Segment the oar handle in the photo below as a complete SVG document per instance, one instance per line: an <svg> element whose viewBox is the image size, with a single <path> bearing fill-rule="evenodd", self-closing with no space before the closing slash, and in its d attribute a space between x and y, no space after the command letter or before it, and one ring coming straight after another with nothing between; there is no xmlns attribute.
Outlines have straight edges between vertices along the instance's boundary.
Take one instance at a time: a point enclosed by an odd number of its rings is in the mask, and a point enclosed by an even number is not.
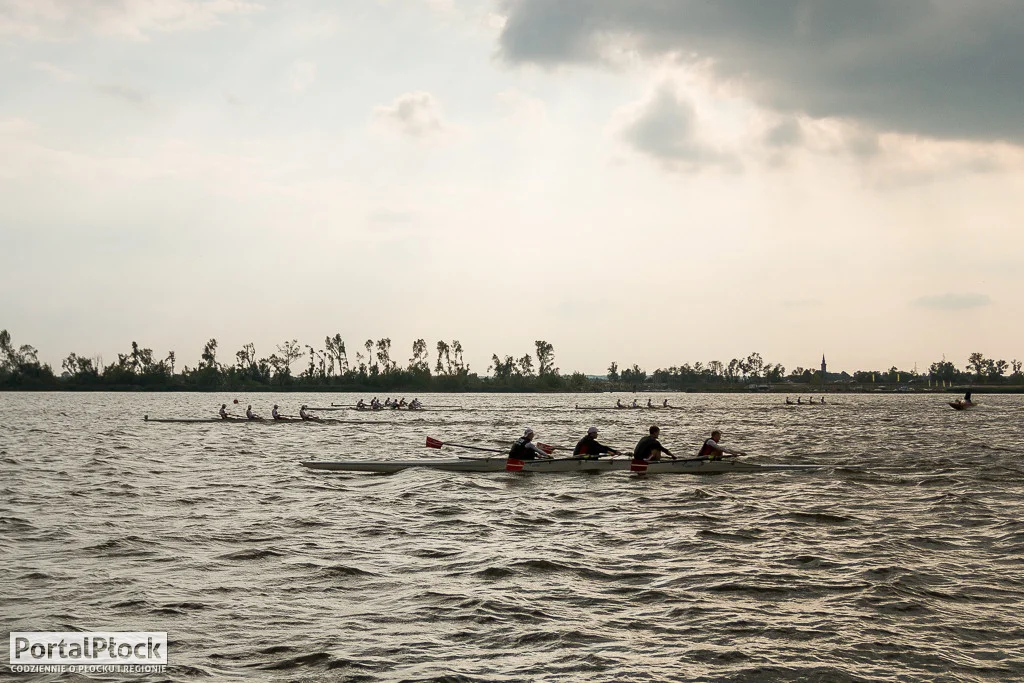
<svg viewBox="0 0 1024 683"><path fill-rule="evenodd" d="M504 453L504 451L500 449L496 449L480 447L476 446L459 444L444 442L444 445L487 452Z"/></svg>

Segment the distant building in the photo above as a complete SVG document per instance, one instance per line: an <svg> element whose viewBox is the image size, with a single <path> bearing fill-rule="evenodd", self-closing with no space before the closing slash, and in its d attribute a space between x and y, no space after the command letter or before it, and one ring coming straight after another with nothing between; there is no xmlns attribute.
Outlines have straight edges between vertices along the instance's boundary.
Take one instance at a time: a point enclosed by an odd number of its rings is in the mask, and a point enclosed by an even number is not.
<svg viewBox="0 0 1024 683"><path fill-rule="evenodd" d="M826 380L827 376L827 366L824 354L823 353L821 364L821 371L822 381Z"/></svg>

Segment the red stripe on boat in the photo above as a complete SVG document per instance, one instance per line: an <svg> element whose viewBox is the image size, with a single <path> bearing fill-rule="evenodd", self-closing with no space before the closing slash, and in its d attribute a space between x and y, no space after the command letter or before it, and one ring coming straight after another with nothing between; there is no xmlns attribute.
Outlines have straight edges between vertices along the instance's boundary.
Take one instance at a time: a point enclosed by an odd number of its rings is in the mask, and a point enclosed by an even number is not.
<svg viewBox="0 0 1024 683"><path fill-rule="evenodd" d="M517 472L522 471L524 467L524 461L518 459L508 458L506 465L506 471Z"/></svg>
<svg viewBox="0 0 1024 683"><path fill-rule="evenodd" d="M648 469L648 462L643 460L632 460L630 468L631 472L646 473Z"/></svg>

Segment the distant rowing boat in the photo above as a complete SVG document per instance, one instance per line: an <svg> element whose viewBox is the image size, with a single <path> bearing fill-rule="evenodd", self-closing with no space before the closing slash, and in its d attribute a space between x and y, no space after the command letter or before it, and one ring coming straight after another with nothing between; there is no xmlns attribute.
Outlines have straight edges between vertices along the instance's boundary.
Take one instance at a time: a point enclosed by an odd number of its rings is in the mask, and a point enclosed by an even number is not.
<svg viewBox="0 0 1024 683"><path fill-rule="evenodd" d="M304 420L300 418L261 419L236 418L232 417L227 419L216 417L218 418L149 418L148 415L144 415L144 421L150 423L171 423L188 424L201 423L260 424L299 423L307 422L316 424L333 423L340 423L340 420L327 419L311 420Z"/></svg>
<svg viewBox="0 0 1024 683"><path fill-rule="evenodd" d="M684 408L674 406L607 406L589 407L576 405L575 409L578 410L640 410L680 410Z"/></svg>
<svg viewBox="0 0 1024 683"><path fill-rule="evenodd" d="M523 461L520 470L517 462L513 460L515 471L542 473L627 471L642 471L648 474L690 474L695 475L733 473L764 473L782 471L806 471L834 467L829 465L764 465L732 460L664 460L634 465L631 459L610 458L606 459L560 458L559 459ZM501 472L509 469L509 460L505 457L466 458L438 460L384 461L303 461L301 466L316 470L382 473L392 473L411 468L427 469L454 472Z"/></svg>
<svg viewBox="0 0 1024 683"><path fill-rule="evenodd" d="M362 412L377 412L400 411L408 411L419 412L431 409L421 407L415 408L407 406L396 407L386 406L375 408L368 405L364 407L352 406L346 406L332 403L332 408L319 408L316 410L354 410ZM452 408L457 410L462 408Z"/></svg>

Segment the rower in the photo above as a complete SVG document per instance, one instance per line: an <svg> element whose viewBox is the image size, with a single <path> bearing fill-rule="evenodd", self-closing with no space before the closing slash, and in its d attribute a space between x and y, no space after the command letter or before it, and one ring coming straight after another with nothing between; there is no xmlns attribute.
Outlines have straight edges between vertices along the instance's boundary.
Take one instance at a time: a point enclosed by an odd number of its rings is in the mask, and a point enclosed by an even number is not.
<svg viewBox="0 0 1024 683"><path fill-rule="evenodd" d="M633 401L631 407L634 408L639 408L639 406L637 402L637 399L633 399Z"/></svg>
<svg viewBox="0 0 1024 683"><path fill-rule="evenodd" d="M272 418L275 420L280 420L285 418L280 414L278 408L280 407L276 404L274 404L272 410Z"/></svg>
<svg viewBox="0 0 1024 683"><path fill-rule="evenodd" d="M622 405L621 400L622 399L617 399L616 406L618 408L623 408L626 407Z"/></svg>
<svg viewBox="0 0 1024 683"><path fill-rule="evenodd" d="M221 406L219 412L220 418L226 420L231 418L227 412L226 403Z"/></svg>
<svg viewBox="0 0 1024 683"><path fill-rule="evenodd" d="M254 413L253 413L251 404L248 404L246 411L246 415L247 419L252 420L257 420L261 419Z"/></svg>
<svg viewBox="0 0 1024 683"><path fill-rule="evenodd" d="M649 398L648 397L647 404L647 408L654 408L654 406L652 404L652 400Z"/></svg>
<svg viewBox="0 0 1024 683"><path fill-rule="evenodd" d="M573 452L573 456L582 456L587 459L597 459L601 454L608 453L612 455L619 455L618 451L602 444L598 443L596 439L598 431L595 425L588 428L586 436L581 439L577 444Z"/></svg>
<svg viewBox="0 0 1024 683"><path fill-rule="evenodd" d="M319 418L318 418L307 411L307 405L303 404L300 409L299 415L302 420L309 421L319 421Z"/></svg>
<svg viewBox="0 0 1024 683"><path fill-rule="evenodd" d="M792 405L792 403L789 397L787 396L785 400L785 404L788 405Z"/></svg>
<svg viewBox="0 0 1024 683"><path fill-rule="evenodd" d="M531 428L527 427L524 432L523 436L516 440L510 449L508 457L511 460L523 460L550 459L553 457L546 453L536 444L532 442L536 432Z"/></svg>
<svg viewBox="0 0 1024 683"><path fill-rule="evenodd" d="M403 407L407 407L407 403L403 396L400 401L398 406L399 408Z"/></svg>
<svg viewBox="0 0 1024 683"><path fill-rule="evenodd" d="M667 398L663 400L663 404L662 406L663 408L667 408L670 407L668 403L668 399Z"/></svg>
<svg viewBox="0 0 1024 683"><path fill-rule="evenodd" d="M361 397L355 406L357 410L362 410L366 409L366 405L363 399Z"/></svg>
<svg viewBox="0 0 1024 683"><path fill-rule="evenodd" d="M798 396L797 400L797 404L800 405L801 403L801 397Z"/></svg>
<svg viewBox="0 0 1024 683"><path fill-rule="evenodd" d="M674 461L677 457L661 444L658 439L660 432L660 428L653 424L649 429L649 435L642 438L634 449L633 462L648 462L656 460L660 460L662 452L669 455Z"/></svg>
<svg viewBox="0 0 1024 683"><path fill-rule="evenodd" d="M414 398L412 402L409 405L409 409L413 410L417 410L421 409L422 405L418 398Z"/></svg>
<svg viewBox="0 0 1024 683"><path fill-rule="evenodd" d="M697 457L702 458L706 458L709 460L721 460L724 454L740 456L747 454L745 452L728 448L721 446L719 442L722 435L719 430L714 430L711 434L711 438L707 439L699 450Z"/></svg>

